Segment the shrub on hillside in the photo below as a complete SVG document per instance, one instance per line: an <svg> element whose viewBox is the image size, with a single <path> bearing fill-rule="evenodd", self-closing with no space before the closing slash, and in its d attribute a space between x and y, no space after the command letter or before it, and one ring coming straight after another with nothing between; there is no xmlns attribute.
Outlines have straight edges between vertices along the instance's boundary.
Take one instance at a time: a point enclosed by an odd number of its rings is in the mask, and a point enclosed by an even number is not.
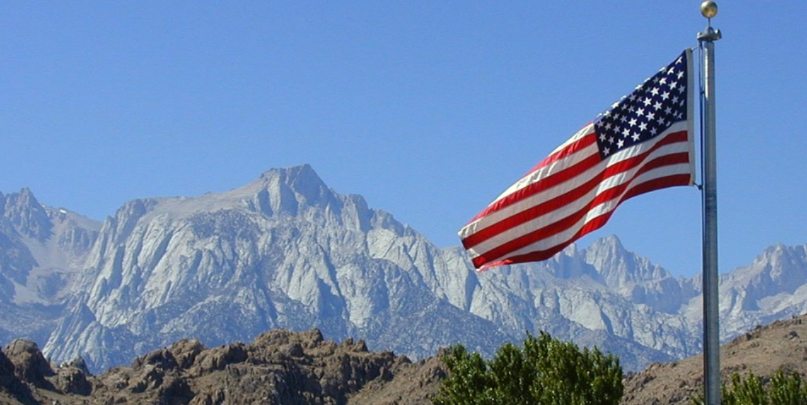
<svg viewBox="0 0 807 405"><path fill-rule="evenodd" d="M509 343L499 348L493 359L485 361L478 352L471 353L462 345L454 345L442 358L449 370L449 377L443 380L438 394L432 402L436 405L523 405L542 404L595 405L617 405L623 394L622 371L618 358L612 355L605 355L597 349L580 348L572 342L562 342L541 331L538 337L528 334L521 349Z"/></svg>
<svg viewBox="0 0 807 405"><path fill-rule="evenodd" d="M744 378L737 373L732 373L730 386L724 383L722 387L722 405L807 405L807 385L799 374L795 372L786 375L780 368L766 386L761 378L751 373ZM703 405L703 399L699 397L692 400L694 405Z"/></svg>

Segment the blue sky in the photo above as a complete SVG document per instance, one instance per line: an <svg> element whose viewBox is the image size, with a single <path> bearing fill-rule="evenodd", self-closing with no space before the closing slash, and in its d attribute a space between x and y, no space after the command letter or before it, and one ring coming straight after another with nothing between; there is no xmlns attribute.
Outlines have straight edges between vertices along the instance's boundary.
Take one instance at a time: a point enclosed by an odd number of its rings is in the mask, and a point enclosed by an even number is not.
<svg viewBox="0 0 807 405"><path fill-rule="evenodd" d="M457 230L501 192L578 129L688 47L697 47L696 35L707 23L698 11L699 1L576 1L572 2L364 1L335 2L211 1L2 2L0 15L0 192L9 193L28 186L45 205L64 207L101 221L130 199L161 196L192 196L232 189L252 181L268 169L309 163L336 192L364 195L371 207L388 211L441 246L458 245ZM800 122L807 107L806 2L725 1L713 23L725 36L717 45L718 189L721 273L748 263L765 247L780 242L791 245L807 243L805 160L807 137ZM700 271L700 197L695 188L673 188L638 197L623 204L607 226L580 241L584 247L596 238L615 233L627 248L651 259L676 274L690 276Z"/></svg>

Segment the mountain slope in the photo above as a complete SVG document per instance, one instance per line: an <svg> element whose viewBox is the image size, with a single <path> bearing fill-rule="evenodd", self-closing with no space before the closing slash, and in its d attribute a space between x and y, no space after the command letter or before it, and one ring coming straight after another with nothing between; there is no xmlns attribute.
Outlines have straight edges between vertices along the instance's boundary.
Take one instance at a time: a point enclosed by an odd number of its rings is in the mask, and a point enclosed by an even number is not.
<svg viewBox="0 0 807 405"><path fill-rule="evenodd" d="M722 346L720 352L720 363L723 382L729 382L731 374L736 372L744 376L751 372L766 381L772 377L780 368L788 372L797 372L804 379L807 375L807 315L802 315L783 320L779 320L767 325L754 328ZM703 356L697 355L683 360L665 364L653 364L642 372L629 374L625 379L625 394L622 403L626 405L654 404L677 405L691 404L690 397L702 395L703 389Z"/></svg>
<svg viewBox="0 0 807 405"><path fill-rule="evenodd" d="M602 238L583 250L572 246L547 261L474 273L462 248L437 248L421 235L383 211L371 209L360 196L338 194L326 186L309 165L268 171L251 183L237 189L195 197L138 199L128 202L101 225L65 210L40 205L29 191L2 197L0 227L0 304L10 316L0 323L0 340L25 336L44 343L45 353L60 362L82 355L95 372L183 338L196 338L208 345L250 340L268 329L308 330L317 326L328 339L364 338L372 350L393 350L417 359L433 355L439 348L458 342L489 355L505 341L521 342L525 331L545 330L557 337L586 345L597 345L620 356L626 370L641 370L646 364L690 356L701 351L700 279L676 278L652 262L626 250L615 236ZM807 259L805 247L775 247L767 249L753 264L720 277L722 338L726 340L756 325L803 311L806 301Z"/></svg>
<svg viewBox="0 0 807 405"><path fill-rule="evenodd" d="M183 337L195 337L210 345L253 338L266 329L279 328L302 330L318 326L328 338L362 337L372 347L384 347L421 358L435 349L461 340L486 349L507 338L493 324L453 306L431 293L425 275L409 263L423 257L439 257L443 254L410 229L395 222L389 214L368 209L362 197L336 195L322 183L310 167L302 166L290 169L267 172L260 179L240 189L193 198L135 200L122 207L115 216L106 221L89 256L88 271L81 280L74 311L68 315L47 342L44 350L59 361L84 354L91 368L105 368Z"/></svg>
<svg viewBox="0 0 807 405"><path fill-rule="evenodd" d="M91 376L81 358L56 366L50 365L33 342L17 340L0 351L0 402L10 404L45 403L75 404L94 403L236 404L259 403L273 404L306 403L326 403L359 405L406 404L429 404L447 370L437 356L415 362L389 352L370 352L362 341L346 340L339 343L325 340L319 330L300 332L274 330L262 334L249 344L238 342L207 348L198 341L185 339L138 357L125 366L113 368L97 376ZM721 347L722 379L727 382L734 371L746 375L751 372L767 381L779 368L807 377L807 314L756 328ZM625 393L621 403L625 405L641 404L680 405L691 403L691 397L702 394L703 366L701 355L669 363L654 363L641 373L628 373L624 379Z"/></svg>
<svg viewBox="0 0 807 405"><path fill-rule="evenodd" d="M95 240L100 224L69 211L41 205L28 188L5 196L0 192L0 312L4 314L0 319L0 341L9 341L18 337L27 337L41 341L46 340L62 313L67 298L71 293L72 282L81 271L84 258Z"/></svg>

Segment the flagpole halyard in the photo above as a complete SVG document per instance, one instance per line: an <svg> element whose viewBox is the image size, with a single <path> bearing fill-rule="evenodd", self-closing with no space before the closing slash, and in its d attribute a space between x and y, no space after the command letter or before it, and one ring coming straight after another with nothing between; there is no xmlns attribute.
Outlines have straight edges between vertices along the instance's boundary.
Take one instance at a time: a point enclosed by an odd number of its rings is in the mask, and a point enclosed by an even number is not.
<svg viewBox="0 0 807 405"><path fill-rule="evenodd" d="M704 363L705 405L719 405L721 401L721 380L719 347L719 311L718 288L717 208L716 153L716 145L714 41L722 38L720 31L711 27L711 18L716 16L718 9L715 1L704 1L701 5L701 14L709 20L706 29L697 36L701 46L703 81L703 88L701 94L703 140L702 147L703 160L702 175L703 187L702 191L703 203L703 263Z"/></svg>

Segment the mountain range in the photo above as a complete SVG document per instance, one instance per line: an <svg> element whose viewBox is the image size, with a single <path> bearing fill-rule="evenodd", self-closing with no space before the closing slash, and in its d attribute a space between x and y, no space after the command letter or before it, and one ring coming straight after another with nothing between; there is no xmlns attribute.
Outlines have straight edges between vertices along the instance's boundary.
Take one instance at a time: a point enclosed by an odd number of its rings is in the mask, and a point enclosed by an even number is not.
<svg viewBox="0 0 807 405"><path fill-rule="evenodd" d="M45 344L42 351L56 363L81 357L94 372L125 363L138 356L185 338L199 339L207 348L237 341L252 341L263 332L279 328L298 331L319 329L327 340L363 339L371 350L391 350L415 359L433 356L439 348L459 343L490 356L504 341L520 342L526 332L545 331L561 339L597 346L619 356L625 370L640 370L651 362L683 358L701 352L702 299L700 278L675 277L651 261L625 249L614 235L603 238L584 248L572 246L545 262L505 267L476 274L461 247L440 248L387 212L370 208L361 196L340 194L326 186L309 165L267 171L250 184L229 191L193 197L133 199L101 223L66 209L44 205L27 189L0 197L0 334L0 344L22 337ZM803 313L807 304L807 246L776 245L765 249L752 263L720 276L721 340L726 341L758 325Z"/></svg>

